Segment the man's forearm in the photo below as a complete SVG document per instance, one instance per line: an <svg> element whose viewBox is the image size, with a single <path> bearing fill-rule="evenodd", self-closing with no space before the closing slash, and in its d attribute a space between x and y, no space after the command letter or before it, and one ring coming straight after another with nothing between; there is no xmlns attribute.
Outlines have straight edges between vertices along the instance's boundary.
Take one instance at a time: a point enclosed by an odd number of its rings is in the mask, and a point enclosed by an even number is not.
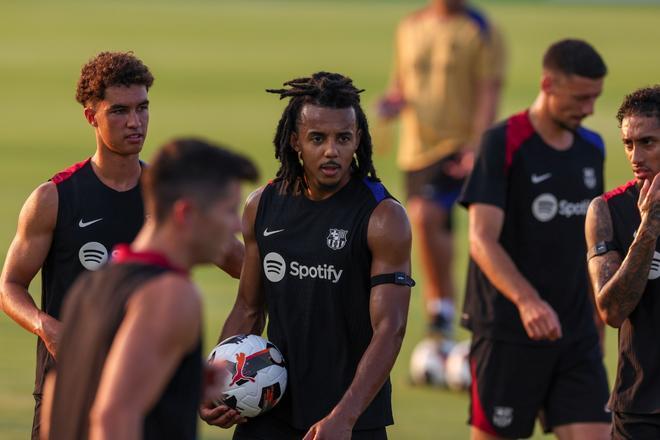
<svg viewBox="0 0 660 440"><path fill-rule="evenodd" d="M219 342L229 337L239 334L252 334L261 335L264 329L265 323L265 312L262 310L252 309L239 304L236 304L230 313L221 331L218 342Z"/></svg>
<svg viewBox="0 0 660 440"><path fill-rule="evenodd" d="M39 335L39 330L43 328L42 321L42 313L27 290L24 286L9 282L5 282L2 286L2 297L3 309L6 314L23 328L32 333Z"/></svg>
<svg viewBox="0 0 660 440"><path fill-rule="evenodd" d="M605 317L606 323L618 328L622 323L636 307L643 293L648 280L648 276L656 246L657 237L647 233L640 226L640 233L638 233L629 249L628 253L620 265L616 262L609 264L606 260L601 266L599 272L599 285L603 286L597 294L596 299L598 308Z"/></svg>
<svg viewBox="0 0 660 440"><path fill-rule="evenodd" d="M389 375L400 350L405 332L405 323L384 325L375 331L371 341L361 359L352 382L345 394L330 414L345 418L353 425L371 402L382 387Z"/></svg>
<svg viewBox="0 0 660 440"><path fill-rule="evenodd" d="M490 80L481 82L478 86L477 101L472 123L472 130L474 138L470 140L474 146L478 145L482 135L493 123L495 119L500 96L501 80Z"/></svg>

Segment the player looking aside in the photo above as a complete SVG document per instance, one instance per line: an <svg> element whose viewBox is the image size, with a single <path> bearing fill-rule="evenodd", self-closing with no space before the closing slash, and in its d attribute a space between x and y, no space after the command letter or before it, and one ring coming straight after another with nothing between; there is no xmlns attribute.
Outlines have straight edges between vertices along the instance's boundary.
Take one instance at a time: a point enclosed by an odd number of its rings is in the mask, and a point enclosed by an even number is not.
<svg viewBox="0 0 660 440"><path fill-rule="evenodd" d="M657 350L660 331L660 251L658 240L660 232L660 133L660 85L637 90L626 97L617 114L626 155L636 178L592 201L587 213L586 228L590 276L595 290L597 309L606 323L619 329L619 352L617 374L609 405L613 413L612 438L617 439L641 439L660 438L660 358Z"/></svg>
<svg viewBox="0 0 660 440"><path fill-rule="evenodd" d="M290 88L268 91L290 99L280 119L274 141L276 158L281 162L275 181L254 192L248 199L243 218L243 232L246 254L236 302L222 330L221 339L239 333L261 334L268 314L268 338L280 348L287 362L288 386L282 400L273 410L238 426L234 434L234 439L386 439L386 426L392 424L389 375L404 336L412 280L409 276L411 235L406 213L378 180L371 160L372 146L366 118L361 107L358 90L347 77L334 73L318 72L310 77L295 79L284 84ZM232 409L202 407L200 416L209 423L227 427L239 420Z"/></svg>
<svg viewBox="0 0 660 440"><path fill-rule="evenodd" d="M608 435L610 416L605 411L608 394L608 384L602 358L584 255L586 248L583 237L584 219L589 201L603 192L604 145L599 135L582 127L582 120L593 113L595 102L602 90L607 68L598 53L586 41L562 40L550 46L544 55L540 93L530 108L496 125L485 133L477 161L461 197L461 203L468 208L470 259L462 324L472 331L470 359L472 378L470 419L472 439L525 438L532 434L535 420L539 413L545 432L553 432L560 439L605 439Z"/></svg>
<svg viewBox="0 0 660 440"><path fill-rule="evenodd" d="M138 157L146 137L149 119L148 91L153 82L153 76L145 65L131 53L102 52L83 66L77 87L76 99L84 108L84 116L95 132L96 150L92 157L57 174L34 190L22 208L15 237L8 251L1 279L0 290L5 313L25 329L37 335L37 357L34 396L36 400L32 439L38 438L42 388L46 373L53 367L58 347L60 331L60 309L67 290L82 271L98 269L109 259L109 252L116 243L129 242L135 237L144 219L139 183L142 168ZM37 307L28 290L29 284L41 268L42 274L41 308Z"/></svg>
<svg viewBox="0 0 660 440"><path fill-rule="evenodd" d="M496 27L482 14L461 0L432 0L427 7L404 18L397 28L394 74L390 89L379 105L381 118L401 116L402 128L397 164L405 172L408 210L413 226L425 276L424 295L431 334L453 340L454 298L452 208L471 169L474 151L483 132L494 122L504 73L505 56L503 42Z"/></svg>
<svg viewBox="0 0 660 440"><path fill-rule="evenodd" d="M234 236L240 229L240 179L256 179L256 170L251 162L243 157L194 139L179 139L165 145L144 172L142 183L145 206L152 219L146 222L131 245L119 245L112 263L99 271L81 276L72 288L63 308L63 331L50 422L50 439L133 439L195 439L202 378L201 330L202 324L200 293L187 275L193 266L214 261L232 249ZM48 395L43 404L48 409Z"/></svg>

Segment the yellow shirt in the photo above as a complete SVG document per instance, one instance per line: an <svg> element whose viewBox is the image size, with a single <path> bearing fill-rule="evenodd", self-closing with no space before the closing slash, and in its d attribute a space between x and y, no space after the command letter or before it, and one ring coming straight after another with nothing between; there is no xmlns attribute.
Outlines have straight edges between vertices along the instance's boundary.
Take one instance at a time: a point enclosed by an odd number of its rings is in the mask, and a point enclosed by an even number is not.
<svg viewBox="0 0 660 440"><path fill-rule="evenodd" d="M405 170L416 170L431 165L446 156L458 150L475 135L472 130L477 94L476 84L482 80L502 79L504 67L504 52L501 37L490 23L473 10L469 9L464 13L444 20L426 11L419 12L404 19L398 27L396 42L396 74L407 104L402 113L402 127L398 161L400 167Z"/></svg>

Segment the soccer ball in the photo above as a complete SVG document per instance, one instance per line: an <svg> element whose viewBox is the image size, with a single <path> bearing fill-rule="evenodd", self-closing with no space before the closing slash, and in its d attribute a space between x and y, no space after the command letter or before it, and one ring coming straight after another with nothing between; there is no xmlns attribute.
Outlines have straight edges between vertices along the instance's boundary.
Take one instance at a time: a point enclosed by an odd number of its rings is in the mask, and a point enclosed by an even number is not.
<svg viewBox="0 0 660 440"><path fill-rule="evenodd" d="M220 366L226 369L224 392L214 403L226 405L236 410L244 417L255 417L275 406L281 398L285 390L287 382L287 372L282 354L272 343L257 335L236 335L221 342L212 350L207 361Z"/></svg>
<svg viewBox="0 0 660 440"><path fill-rule="evenodd" d="M411 356L410 369L410 377L413 384L418 385L424 385L443 386L446 384L445 371L445 362L452 345L449 340L439 341L432 338L426 338L418 343L415 347Z"/></svg>
<svg viewBox="0 0 660 440"><path fill-rule="evenodd" d="M447 386L453 390L466 390L470 387L471 381L471 376L469 359L470 345L470 341L468 340L456 344L450 352L445 365L445 375Z"/></svg>

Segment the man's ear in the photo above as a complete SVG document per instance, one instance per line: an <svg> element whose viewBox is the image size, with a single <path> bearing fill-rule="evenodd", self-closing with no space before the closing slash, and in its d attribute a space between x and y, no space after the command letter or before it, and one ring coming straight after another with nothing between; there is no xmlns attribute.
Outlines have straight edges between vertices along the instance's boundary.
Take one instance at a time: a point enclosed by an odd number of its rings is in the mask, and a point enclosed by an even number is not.
<svg viewBox="0 0 660 440"><path fill-rule="evenodd" d="M300 153L300 149L298 141L298 136L296 132L292 132L290 138L290 144L294 150L295 151L299 153Z"/></svg>
<svg viewBox="0 0 660 440"><path fill-rule="evenodd" d="M171 210L171 215L174 222L177 227L181 227L185 225L191 221L194 209L194 207L190 200L184 199L177 199L173 204Z"/></svg>
<svg viewBox="0 0 660 440"><path fill-rule="evenodd" d="M541 82L540 87L542 91L546 94L551 94L553 90L556 80L555 75L548 71L544 71L541 78Z"/></svg>
<svg viewBox="0 0 660 440"><path fill-rule="evenodd" d="M85 107L84 110L84 115L89 124L93 126L93 127L97 127L99 125L98 124L96 120L96 110L91 107Z"/></svg>

